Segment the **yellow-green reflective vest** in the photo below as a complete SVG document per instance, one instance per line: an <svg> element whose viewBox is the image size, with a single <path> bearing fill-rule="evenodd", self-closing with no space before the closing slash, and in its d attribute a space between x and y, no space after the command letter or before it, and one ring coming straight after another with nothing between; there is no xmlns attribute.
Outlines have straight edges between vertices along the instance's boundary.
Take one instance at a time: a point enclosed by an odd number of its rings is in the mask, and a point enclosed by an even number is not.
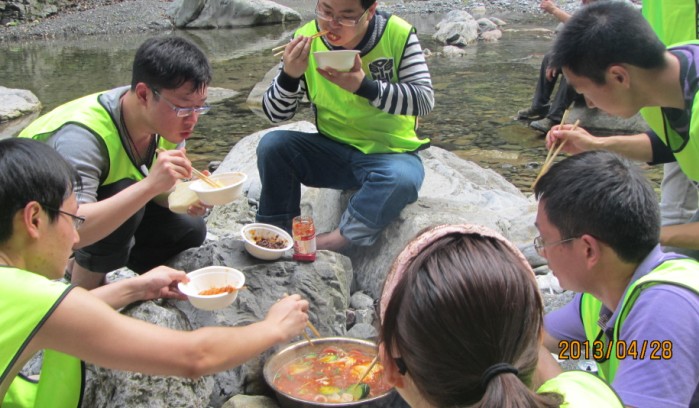
<svg viewBox="0 0 699 408"><path fill-rule="evenodd" d="M308 98L316 107L316 125L320 133L333 140L350 145L367 154L376 153L399 153L415 151L423 145L429 143L429 139L419 139L416 132L417 120L416 116L389 114L375 107L365 98L351 93L328 81L318 73L316 59L311 56L305 76ZM368 77L373 78L369 65L375 62L386 70L390 70L390 81L396 83L398 78L397 73L409 35L414 31L413 27L399 17L390 16L380 40L370 52L362 57L362 68ZM315 20L296 30L295 36L301 35L310 36L318 32ZM322 40L311 41L311 53L318 51L329 51Z"/></svg>
<svg viewBox="0 0 699 408"><path fill-rule="evenodd" d="M596 347L592 344L597 341L603 341L604 347L596 351L607 360L602 362L597 362L598 374L609 382L613 382L619 363L618 355L625 355L632 351L627 347L634 342L626 341L619 341L619 334L624 321L631 309L643 290L649 287L660 284L667 284L686 288L693 291L699 296L699 262L692 259L672 259L662 263L649 273L634 282L627 289L619 306L619 311L613 329L613 342L605 336L599 337L601 329L597 324L602 302L590 294L584 293L581 297L580 312L587 339L591 345L591 352L595 353ZM636 351L642 348L639 344ZM644 358L651 358L647 354Z"/></svg>
<svg viewBox="0 0 699 408"><path fill-rule="evenodd" d="M623 408L623 403L616 393L606 382L595 375L584 371L567 371L545 382L536 392L540 394L547 393L555 393L559 394L563 397L564 401L560 406L562 408Z"/></svg>
<svg viewBox="0 0 699 408"><path fill-rule="evenodd" d="M124 179L130 179L140 181L146 176L131 160L126 152L127 148L123 144L115 120L99 100L100 92L71 101L58 107L34 121L20 133L19 137L31 138L42 141L46 141L63 127L70 124L79 126L89 131L105 145L109 154L108 175L101 181L101 185L108 185ZM169 142L162 137L158 137L158 147L168 150L174 149L176 144Z"/></svg>
<svg viewBox="0 0 699 408"><path fill-rule="evenodd" d="M19 269L2 267L0 271L0 344L0 384L10 380L9 374L15 363L33 336L72 288L66 284L49 280L42 276ZM84 382L84 365L78 358L51 350L44 350L41 372L38 382L17 375L12 381L2 401L2 408L23 408L34 407L69 408L80 407Z"/></svg>
<svg viewBox="0 0 699 408"><path fill-rule="evenodd" d="M663 43L667 46L680 42L697 39L699 18L698 9L696 1L682 0L644 0L642 3L642 13L645 19L649 22L651 26Z"/></svg>
<svg viewBox="0 0 699 408"><path fill-rule="evenodd" d="M674 155L683 172L684 172L690 180L699 181L699 98L694 98L691 114L689 128L689 137L687 141L673 129L671 127L666 117L664 116L660 107L645 107L640 110L641 115L651 128L658 136L662 142L668 146L674 151ZM688 41L674 45L691 44L695 44L699 45L699 41Z"/></svg>

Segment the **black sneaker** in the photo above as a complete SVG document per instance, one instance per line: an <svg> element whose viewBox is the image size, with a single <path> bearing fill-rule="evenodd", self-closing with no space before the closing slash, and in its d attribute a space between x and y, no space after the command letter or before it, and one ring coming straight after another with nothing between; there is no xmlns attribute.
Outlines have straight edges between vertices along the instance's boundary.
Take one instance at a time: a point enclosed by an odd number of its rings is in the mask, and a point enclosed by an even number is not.
<svg viewBox="0 0 699 408"><path fill-rule="evenodd" d="M556 122L548 118L544 118L539 120L531 122L529 126L534 129L540 131L544 133L547 133L551 128L552 127L557 124Z"/></svg>
<svg viewBox="0 0 699 408"><path fill-rule="evenodd" d="M538 108L530 107L529 108L517 111L516 119L521 120L535 120L543 118L548 112L548 107L542 107Z"/></svg>

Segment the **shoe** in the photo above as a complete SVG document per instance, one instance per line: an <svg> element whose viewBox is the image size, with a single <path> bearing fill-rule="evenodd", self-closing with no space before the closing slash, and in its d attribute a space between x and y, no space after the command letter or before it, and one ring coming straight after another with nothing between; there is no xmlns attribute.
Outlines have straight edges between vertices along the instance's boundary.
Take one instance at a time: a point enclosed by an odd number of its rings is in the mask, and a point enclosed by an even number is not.
<svg viewBox="0 0 699 408"><path fill-rule="evenodd" d="M536 130L546 133L555 125L557 124L556 122L548 118L544 118L539 120L533 121L529 124L530 127Z"/></svg>
<svg viewBox="0 0 699 408"><path fill-rule="evenodd" d="M521 120L535 120L543 118L548 112L548 107L542 107L538 108L530 107L529 108L520 110L517 113L516 119Z"/></svg>

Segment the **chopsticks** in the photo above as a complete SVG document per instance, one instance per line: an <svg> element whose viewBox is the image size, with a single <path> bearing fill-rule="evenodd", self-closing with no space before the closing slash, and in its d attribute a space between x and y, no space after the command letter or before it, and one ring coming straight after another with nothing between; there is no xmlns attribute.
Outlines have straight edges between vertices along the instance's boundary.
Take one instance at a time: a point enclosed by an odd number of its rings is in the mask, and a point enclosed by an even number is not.
<svg viewBox="0 0 699 408"><path fill-rule="evenodd" d="M561 150L565 144L567 140L563 140L557 147L554 143L550 148L546 158L542 166L541 170L535 179L531 186L532 190L534 188L541 177L549 170L552 165L554 160ZM564 125L570 110L569 109L564 112L560 125ZM573 131L578 127L580 121L578 118L570 130Z"/></svg>
<svg viewBox="0 0 699 408"><path fill-rule="evenodd" d="M359 379L356 383L356 385L358 385L363 381L373 368L378 361L378 353L374 358L369 366L362 376Z"/></svg>
<svg viewBox="0 0 699 408"><path fill-rule="evenodd" d="M195 176L203 181L213 188L220 188L224 186L215 180L212 179L203 173L197 170L196 168L192 167L192 172ZM165 152L165 149L159 148L155 150L158 154Z"/></svg>
<svg viewBox="0 0 699 408"><path fill-rule="evenodd" d="M273 48L272 51L275 52L273 55L276 56L282 55L284 53L285 49L288 45L288 43ZM312 39L320 37L325 35L330 31L324 30L315 34L310 37Z"/></svg>

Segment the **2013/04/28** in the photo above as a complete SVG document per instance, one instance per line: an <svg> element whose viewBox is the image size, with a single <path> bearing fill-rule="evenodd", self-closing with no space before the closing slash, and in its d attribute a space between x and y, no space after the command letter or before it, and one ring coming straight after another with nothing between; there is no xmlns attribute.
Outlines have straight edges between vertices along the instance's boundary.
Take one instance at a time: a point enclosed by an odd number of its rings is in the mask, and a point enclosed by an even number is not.
<svg viewBox="0 0 699 408"><path fill-rule="evenodd" d="M613 356L619 360L629 358L634 359L667 360L672 358L672 341L668 340L661 341L657 340L647 341L649 340L638 341L634 340L626 341L623 340L615 341L612 346L600 340L591 341L567 340L560 340L559 345L560 350L559 357L560 360L576 359L593 359L599 361L603 361L607 360Z"/></svg>

